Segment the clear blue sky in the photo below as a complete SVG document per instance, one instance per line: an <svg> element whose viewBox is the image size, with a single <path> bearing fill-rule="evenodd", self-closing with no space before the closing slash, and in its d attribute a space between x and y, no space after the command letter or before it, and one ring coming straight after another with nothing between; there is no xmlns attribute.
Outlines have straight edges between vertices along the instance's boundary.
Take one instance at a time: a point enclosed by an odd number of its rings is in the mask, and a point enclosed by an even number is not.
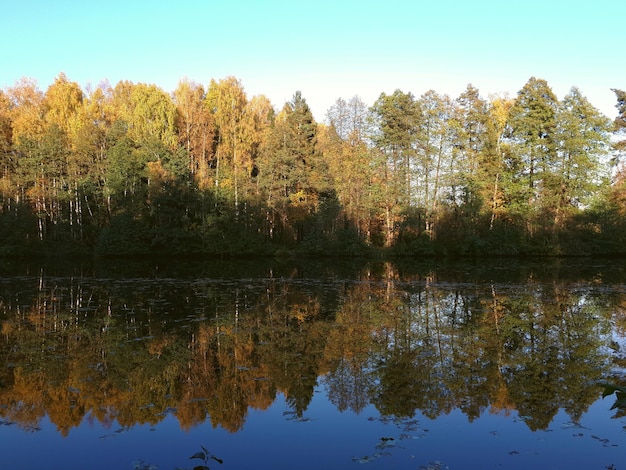
<svg viewBox="0 0 626 470"><path fill-rule="evenodd" d="M154 83L171 93L183 76L206 85L212 80L234 75L241 80L249 96L266 94L278 110L299 89L320 122L337 98L358 95L370 106L382 92L390 93L397 88L418 96L430 89L456 97L472 82L486 99L490 93L507 93L513 96L531 76L546 79L560 99L575 85L598 108L612 119L616 116L615 97L610 88L626 89L625 0L566 1L528 0L524 2L435 0L378 1L324 0L303 2L295 0L208 0L150 1L0 0L0 88L11 87L21 76L35 78L43 91L61 71L84 88L106 79L114 86L119 80Z"/></svg>

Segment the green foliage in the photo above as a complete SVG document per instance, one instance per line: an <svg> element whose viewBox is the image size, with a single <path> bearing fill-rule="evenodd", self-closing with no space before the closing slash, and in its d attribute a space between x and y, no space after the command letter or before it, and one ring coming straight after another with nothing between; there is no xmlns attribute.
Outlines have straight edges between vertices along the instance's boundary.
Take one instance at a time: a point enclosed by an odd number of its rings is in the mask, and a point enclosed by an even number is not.
<svg viewBox="0 0 626 470"><path fill-rule="evenodd" d="M520 91L513 107L510 112L510 120L512 143L515 151L514 158L514 170L512 174L512 179L522 182L524 190L516 191L517 195L515 199L521 205L537 200L540 204L534 204L540 208L556 158L557 132L557 125L556 116L558 104L558 100L545 80L532 77Z"/></svg>
<svg viewBox="0 0 626 470"><path fill-rule="evenodd" d="M189 458L192 459L199 459L203 461L204 465L194 467L194 470L205 470L203 469L209 470L209 461L214 461L220 464L223 464L223 460L210 453L204 446L200 446L202 450L196 453Z"/></svg>
<svg viewBox="0 0 626 470"><path fill-rule="evenodd" d="M111 199L112 207L121 206L131 207L139 205L144 197L145 189L143 182L147 181L146 168L146 154L140 151L135 142L125 135L114 141L107 153L107 165L105 171L105 196Z"/></svg>
<svg viewBox="0 0 626 470"><path fill-rule="evenodd" d="M597 385L603 387L602 399L615 394L615 401L611 407L611 410L617 410L616 418L622 417L626 415L626 386L622 386L607 382L601 382Z"/></svg>
<svg viewBox="0 0 626 470"><path fill-rule="evenodd" d="M398 235L395 227L402 222L401 209L410 206L412 197L414 174L412 170L416 156L415 151L420 111L419 106L414 97L411 93L406 93L396 89L392 95L381 94L371 109L372 117L375 123L376 129L373 135L373 141L378 153L377 161L373 162L375 166L375 174L380 183L380 188L373 200L377 211L385 213L385 245L388 247L394 244Z"/></svg>
<svg viewBox="0 0 626 470"><path fill-rule="evenodd" d="M615 135L618 137L614 143L614 148L616 153L614 159L614 164L618 169L619 171L623 171L624 165L623 157L626 153L626 92L619 89L612 89L616 96L617 102L616 107L618 111L618 114L613 123Z"/></svg>
<svg viewBox="0 0 626 470"><path fill-rule="evenodd" d="M617 103L615 107L616 107L618 111L618 115L615 119L614 123L615 129L619 131L623 131L626 127L626 92L622 90L618 89L612 89L616 96Z"/></svg>
<svg viewBox="0 0 626 470"><path fill-rule="evenodd" d="M178 141L177 136L176 121L177 113L176 108L168 94L155 85L137 84L127 84L123 87L116 87L116 91L122 104L120 116L128 125L129 137L138 142L153 139L157 139L170 148L174 148Z"/></svg>

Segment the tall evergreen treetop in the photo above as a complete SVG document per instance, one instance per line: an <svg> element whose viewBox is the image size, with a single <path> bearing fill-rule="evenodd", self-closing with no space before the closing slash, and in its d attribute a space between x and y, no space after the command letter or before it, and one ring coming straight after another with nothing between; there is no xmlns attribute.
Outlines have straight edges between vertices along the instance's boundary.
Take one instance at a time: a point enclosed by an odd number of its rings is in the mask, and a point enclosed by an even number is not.
<svg viewBox="0 0 626 470"><path fill-rule="evenodd" d="M616 94L617 102L615 106L618 110L618 115L614 121L614 126L616 134L626 135L626 92L622 90L618 89L611 89ZM625 139L618 141L615 146L618 151L626 150L626 137Z"/></svg>
<svg viewBox="0 0 626 470"><path fill-rule="evenodd" d="M556 157L557 131L557 122L558 100L545 80L532 77L519 92L515 103L510 112L509 124L511 128L511 134L519 162L520 177L524 176L528 184L529 196L533 198L533 194L538 189L538 185L552 168Z"/></svg>

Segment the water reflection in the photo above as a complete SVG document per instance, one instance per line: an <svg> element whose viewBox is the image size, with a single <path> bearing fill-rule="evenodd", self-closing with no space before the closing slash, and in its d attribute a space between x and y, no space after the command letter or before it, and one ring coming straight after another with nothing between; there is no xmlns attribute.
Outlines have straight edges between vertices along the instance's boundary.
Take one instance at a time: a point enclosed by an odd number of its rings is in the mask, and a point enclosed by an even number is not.
<svg viewBox="0 0 626 470"><path fill-rule="evenodd" d="M531 430L546 429L558 411L563 409L575 424L603 390L596 385L626 365L623 354L626 296L622 284L603 281L605 270L566 279L529 268L512 272L447 271L413 270L382 262L348 277L327 273L308 278L301 271L266 269L244 277L156 276L153 271L149 277L51 276L46 273L1 278L0 304L1 336L0 414L2 420L34 431L46 415L63 436L86 418L106 424L116 421L123 427L158 423L171 414L186 430L206 421L234 432L244 426L249 409L267 409L281 393L290 407L290 419L304 420L316 386L321 382L329 400L338 410L359 412L372 403L383 416L413 417L417 412L432 418L460 409L470 421L486 413L518 412Z"/></svg>

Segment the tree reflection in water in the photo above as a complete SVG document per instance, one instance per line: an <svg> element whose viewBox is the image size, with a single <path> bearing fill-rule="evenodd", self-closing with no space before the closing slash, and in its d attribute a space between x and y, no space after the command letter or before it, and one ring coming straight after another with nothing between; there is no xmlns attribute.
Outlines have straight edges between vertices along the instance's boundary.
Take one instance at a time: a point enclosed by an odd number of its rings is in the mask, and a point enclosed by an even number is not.
<svg viewBox="0 0 626 470"><path fill-rule="evenodd" d="M26 276L2 279L0 351L6 365L0 371L0 413L2 420L33 428L46 414L63 436L86 418L106 424L116 420L122 427L156 423L173 414L185 430L207 421L233 432L242 428L250 409L265 410L283 393L295 419L303 419L318 382L324 386L328 399L339 411L350 410L358 413L371 403L385 416L411 417L420 412L431 419L459 408L471 422L485 413L519 413L531 430L546 429L560 408L576 423L602 391L596 384L610 376L614 361L623 361L618 342L624 337L626 294L609 282L587 281L588 277L567 279L520 270L515 280L472 274L474 280L434 270L402 272L391 264L382 264L351 277L304 277L295 272L277 277L273 271L254 278L122 278Z"/></svg>

